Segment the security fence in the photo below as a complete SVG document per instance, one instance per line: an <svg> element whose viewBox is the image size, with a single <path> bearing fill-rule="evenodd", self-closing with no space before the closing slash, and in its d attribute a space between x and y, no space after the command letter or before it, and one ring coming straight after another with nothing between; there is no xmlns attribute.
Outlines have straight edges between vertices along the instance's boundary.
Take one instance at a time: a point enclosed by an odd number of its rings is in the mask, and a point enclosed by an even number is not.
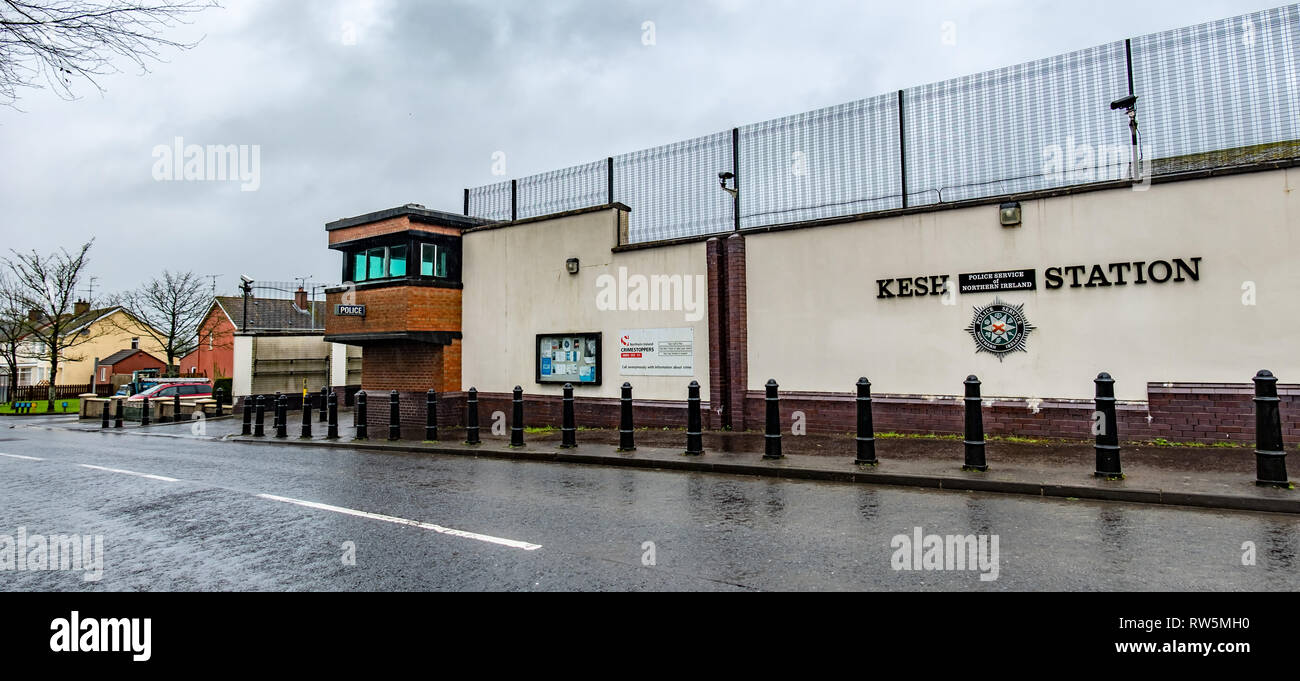
<svg viewBox="0 0 1300 681"><path fill-rule="evenodd" d="M538 175L465 190L465 214L497 221L521 219L618 201L631 207L628 238L634 243L1064 187L1130 177L1131 139L1127 114L1110 108L1110 102L1135 93L1143 167L1159 175L1300 157L1300 4L1288 6L1115 42L1062 55L812 111ZM738 198L718 188L718 173L734 172Z"/></svg>

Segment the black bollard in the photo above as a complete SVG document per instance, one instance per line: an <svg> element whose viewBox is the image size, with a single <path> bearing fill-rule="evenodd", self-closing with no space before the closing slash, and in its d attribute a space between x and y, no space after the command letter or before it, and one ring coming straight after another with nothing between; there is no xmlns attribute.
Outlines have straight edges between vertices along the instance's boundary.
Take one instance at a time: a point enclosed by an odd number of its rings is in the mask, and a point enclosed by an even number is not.
<svg viewBox="0 0 1300 681"><path fill-rule="evenodd" d="M1109 480L1122 479L1119 441L1117 427L1116 400L1114 394L1114 380L1107 372L1100 372L1095 380L1095 406L1094 421L1096 464L1095 477L1104 478Z"/></svg>
<svg viewBox="0 0 1300 681"><path fill-rule="evenodd" d="M281 425L280 400L282 393L277 391L274 396L270 398L270 407L272 411L272 429L273 433L278 433Z"/></svg>
<svg viewBox="0 0 1300 681"><path fill-rule="evenodd" d="M253 435L256 437L263 437L265 434L264 424L265 410L265 395L260 394L256 396L255 409L255 416L254 431Z"/></svg>
<svg viewBox="0 0 1300 681"><path fill-rule="evenodd" d="M219 417L223 415L223 405L225 397L225 393L223 388L218 388L215 390L216 408L215 416Z"/></svg>
<svg viewBox="0 0 1300 681"><path fill-rule="evenodd" d="M429 389L426 395L426 417L425 440L431 442L438 441L437 414L437 394L435 390Z"/></svg>
<svg viewBox="0 0 1300 681"><path fill-rule="evenodd" d="M101 410L101 428L105 429L109 428L110 408L112 403L111 399L104 401Z"/></svg>
<svg viewBox="0 0 1300 681"><path fill-rule="evenodd" d="M985 472L988 468L985 458L985 445L982 418L982 401L980 395L980 381L975 375L969 375L965 382L965 463L962 470Z"/></svg>
<svg viewBox="0 0 1300 681"><path fill-rule="evenodd" d="M328 410L327 439L336 439L339 437L338 430L338 396L336 392L330 391L327 397Z"/></svg>
<svg viewBox="0 0 1300 681"><path fill-rule="evenodd" d="M149 398L145 397L142 400L142 409L141 426L147 426L151 424Z"/></svg>
<svg viewBox="0 0 1300 681"><path fill-rule="evenodd" d="M562 431L562 442L559 448L572 448L576 447L576 431L574 409L573 387L571 383L565 383L563 387L562 422L561 433Z"/></svg>
<svg viewBox="0 0 1300 681"><path fill-rule="evenodd" d="M860 377L857 383L856 409L857 423L857 435L856 440L857 452L855 463L863 465L878 465L875 448L874 428L872 410L871 385L867 377Z"/></svg>
<svg viewBox="0 0 1300 681"><path fill-rule="evenodd" d="M392 441L400 439L400 397L398 391L391 390L389 396L389 413L388 440Z"/></svg>
<svg viewBox="0 0 1300 681"><path fill-rule="evenodd" d="M323 423L328 421L328 397L331 392L328 387L322 387L320 394L320 400L319 421Z"/></svg>
<svg viewBox="0 0 1300 681"><path fill-rule="evenodd" d="M302 415L302 420L300 438L305 439L310 439L312 434L311 432L312 414L311 394L305 392L303 396Z"/></svg>
<svg viewBox="0 0 1300 681"><path fill-rule="evenodd" d="M252 434L252 418L253 400L252 396L248 396L244 399L243 408L243 414L241 435L248 436Z"/></svg>
<svg viewBox="0 0 1300 681"><path fill-rule="evenodd" d="M522 388L516 385L513 390L512 405L511 441L510 442L510 447L524 447L523 407L523 399Z"/></svg>
<svg viewBox="0 0 1300 681"><path fill-rule="evenodd" d="M466 445L476 445L481 444L479 436L478 403L477 391L475 387L471 387L468 392L466 406L467 404L466 429Z"/></svg>
<svg viewBox="0 0 1300 681"><path fill-rule="evenodd" d="M359 390L356 394L355 399L354 420L354 425L356 432L355 439L362 440L368 439L367 419L366 394L365 390Z"/></svg>
<svg viewBox="0 0 1300 681"><path fill-rule="evenodd" d="M124 399L117 399L115 407L115 416L114 427L118 429L123 428L124 414Z"/></svg>
<svg viewBox="0 0 1300 681"><path fill-rule="evenodd" d="M634 441L634 429L632 405L632 385L626 381L621 387L620 410L619 444L618 451L623 452L632 451L636 449Z"/></svg>
<svg viewBox="0 0 1300 681"><path fill-rule="evenodd" d="M1260 370L1253 379L1255 385L1256 427L1256 438L1257 486L1289 488L1288 478L1285 463L1285 455L1280 410L1280 401L1277 391L1277 378L1268 370Z"/></svg>
<svg viewBox="0 0 1300 681"><path fill-rule="evenodd" d="M700 387L697 381L692 380L688 386L687 436L686 455L703 455L702 438L702 423L700 407Z"/></svg>
<svg viewBox="0 0 1300 681"><path fill-rule="evenodd" d="M780 424L780 406L777 381L770 379L765 385L766 392L765 399L766 412L765 447L764 459L778 459L783 458L782 449L782 436Z"/></svg>
<svg viewBox="0 0 1300 681"><path fill-rule="evenodd" d="M181 399L179 393L173 396L172 415L169 421L176 422L181 422L180 412L181 414Z"/></svg>
<svg viewBox="0 0 1300 681"><path fill-rule="evenodd" d="M277 421L275 438L287 438L287 412L288 400L287 395L278 393L276 403L276 413Z"/></svg>

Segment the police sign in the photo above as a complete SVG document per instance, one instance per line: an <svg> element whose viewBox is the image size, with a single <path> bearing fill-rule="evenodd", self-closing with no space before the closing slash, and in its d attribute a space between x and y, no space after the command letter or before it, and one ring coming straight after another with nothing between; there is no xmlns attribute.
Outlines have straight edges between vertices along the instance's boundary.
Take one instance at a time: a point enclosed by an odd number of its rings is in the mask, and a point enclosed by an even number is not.
<svg viewBox="0 0 1300 681"><path fill-rule="evenodd" d="M366 305L353 305L337 304L335 307L335 316L345 316L366 317Z"/></svg>

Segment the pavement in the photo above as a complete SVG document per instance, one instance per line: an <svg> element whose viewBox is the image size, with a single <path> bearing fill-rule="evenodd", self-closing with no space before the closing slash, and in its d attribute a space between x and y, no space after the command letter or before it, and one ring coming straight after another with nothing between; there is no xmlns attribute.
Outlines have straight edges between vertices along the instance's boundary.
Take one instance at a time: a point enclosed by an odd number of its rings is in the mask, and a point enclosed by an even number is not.
<svg viewBox="0 0 1300 681"><path fill-rule="evenodd" d="M657 469L670 469L769 477L915 487L945 490L995 492L1047 497L1086 499L1300 514L1300 491L1254 485L1254 451L1247 447L1173 447L1129 444L1121 452L1124 480L1107 480L1094 476L1095 452L1090 444L1057 442L1038 444L990 441L986 446L987 472L963 471L964 451L961 440L914 438L876 439L878 466L855 465L852 436L783 436L787 453L779 460L764 460L759 449L744 450L745 446L762 445L761 433L727 439L708 433L704 455L684 455L684 431L638 430L638 448L632 452L617 452L615 430L579 430L577 448L561 449L559 431L526 435L524 448L509 447L509 437L492 435L487 427L481 430L482 445L464 445L464 429L442 429L440 442L387 441L382 434L364 441L354 440L350 414L340 416L340 439L325 439L325 424L313 421L311 439L299 438L300 422L291 418L286 439L274 438L270 427L265 437L240 436L241 423L236 417L206 420L207 436L251 444L322 447L418 454L436 454ZM194 430L192 423L148 426L153 433ZM98 422L64 423L71 428L99 431ZM739 442L741 451L719 451L709 446L735 448ZM682 446L663 446L680 439Z"/></svg>
<svg viewBox="0 0 1300 681"><path fill-rule="evenodd" d="M500 447L496 439L469 453L446 454L377 442L277 446L228 437L240 424L226 419L103 432L72 420L30 419L0 428L0 533L103 535L102 578L89 582L77 571L0 570L0 591L269 590L685 590L881 590L1282 591L1300 588L1300 518L1294 515L888 485L734 475L714 470L655 470L684 460L679 453L642 451L622 459L650 468L557 462L539 438L520 451ZM919 534L996 537L993 563L976 569L923 569L899 564L899 543ZM691 463L759 465L756 456L709 453ZM601 448L587 442L573 454L602 456ZM818 463L841 472L843 463L827 459ZM518 458L523 451L543 461Z"/></svg>

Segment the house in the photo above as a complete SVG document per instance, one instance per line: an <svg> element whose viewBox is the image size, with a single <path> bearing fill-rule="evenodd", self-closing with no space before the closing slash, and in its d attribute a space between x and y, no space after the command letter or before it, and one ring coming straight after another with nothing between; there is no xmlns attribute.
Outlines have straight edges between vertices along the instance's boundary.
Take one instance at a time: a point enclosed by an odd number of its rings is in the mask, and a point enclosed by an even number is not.
<svg viewBox="0 0 1300 681"><path fill-rule="evenodd" d="M199 328L199 342L195 350L180 360L181 371L215 378L231 377L234 373L234 337L236 333L270 334L323 332L324 302L308 302L306 292L300 287L294 294L294 299L280 299L253 297L248 299L246 324L244 302L241 296L215 296Z"/></svg>
<svg viewBox="0 0 1300 681"><path fill-rule="evenodd" d="M101 360L97 363L93 382L98 392L99 386L113 386L113 375L128 375L135 371L146 369L156 369L162 372L168 368L165 362L140 349L123 349Z"/></svg>
<svg viewBox="0 0 1300 681"><path fill-rule="evenodd" d="M122 350L142 350L156 356L165 356L165 349L153 336L162 337L162 333L155 330L153 335L136 330L143 324L122 306L92 308L89 302L77 300L65 326L67 334L74 334L84 337L81 342L66 350L58 365L58 374L54 379L55 385L84 385L94 383L101 358L108 358ZM19 385L32 385L51 380L46 345L31 335L20 350ZM39 329L49 325L47 321L43 325L39 312L33 310L28 320Z"/></svg>

